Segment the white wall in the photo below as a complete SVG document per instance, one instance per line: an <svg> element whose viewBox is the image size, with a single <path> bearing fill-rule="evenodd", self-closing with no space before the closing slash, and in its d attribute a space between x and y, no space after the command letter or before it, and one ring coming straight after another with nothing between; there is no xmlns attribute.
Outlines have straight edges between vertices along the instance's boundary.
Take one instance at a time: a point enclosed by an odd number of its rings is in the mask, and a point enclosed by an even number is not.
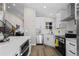
<svg viewBox="0 0 79 59"><path fill-rule="evenodd" d="M48 29L46 29L45 25L46 27L45 23L48 22L52 22L53 26L52 24L53 29L52 30L54 34L55 25L54 21L55 23L55 19L53 18L41 17L36 17L36 21L37 19L36 23L37 21L37 27L35 28L41 28L42 35L43 33L44 35L44 44L54 47L55 47L55 43L54 45L55 41L55 38L53 34L52 35L48 34L50 33L50 30ZM48 37L49 39L50 40L47 39ZM39 26L38 27L38 25L39 25ZM37 30L36 29L36 31L37 31Z"/></svg>
<svg viewBox="0 0 79 59"><path fill-rule="evenodd" d="M33 45L34 44L36 43L35 36L35 22L34 24L35 20L35 11L32 9L30 8L26 8L25 6L24 11L24 28L25 32L24 35L29 35L33 38L32 39L31 41Z"/></svg>
<svg viewBox="0 0 79 59"><path fill-rule="evenodd" d="M54 20L53 18L39 17L36 17L35 14L35 10L31 8L24 8L24 25L25 31L25 35L31 35L32 38L31 42L32 40L32 44L36 44L36 35L39 30L41 30L42 34L50 33L49 32L49 30L45 29L45 22L51 22L49 21L53 22ZM53 24L54 24L55 23L53 23Z"/></svg>

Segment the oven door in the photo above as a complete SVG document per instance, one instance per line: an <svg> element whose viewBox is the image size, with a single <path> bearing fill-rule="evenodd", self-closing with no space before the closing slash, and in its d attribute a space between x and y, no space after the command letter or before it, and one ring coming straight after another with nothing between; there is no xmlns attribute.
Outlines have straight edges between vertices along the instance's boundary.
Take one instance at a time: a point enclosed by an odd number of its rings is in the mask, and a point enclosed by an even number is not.
<svg viewBox="0 0 79 59"><path fill-rule="evenodd" d="M26 41L26 42L21 45L21 53L20 51L21 56L27 56L29 52L29 40Z"/></svg>

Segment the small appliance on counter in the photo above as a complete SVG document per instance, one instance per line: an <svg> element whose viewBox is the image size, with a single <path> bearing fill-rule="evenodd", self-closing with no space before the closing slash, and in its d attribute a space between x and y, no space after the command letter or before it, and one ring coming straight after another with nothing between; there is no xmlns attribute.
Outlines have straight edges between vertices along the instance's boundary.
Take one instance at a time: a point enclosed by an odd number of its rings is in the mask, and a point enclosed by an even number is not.
<svg viewBox="0 0 79 59"><path fill-rule="evenodd" d="M19 26L21 25L16 25L15 37L16 36L24 36L24 31L23 27Z"/></svg>
<svg viewBox="0 0 79 59"><path fill-rule="evenodd" d="M24 36L24 33L21 33L19 30L17 33L16 31L16 36Z"/></svg>

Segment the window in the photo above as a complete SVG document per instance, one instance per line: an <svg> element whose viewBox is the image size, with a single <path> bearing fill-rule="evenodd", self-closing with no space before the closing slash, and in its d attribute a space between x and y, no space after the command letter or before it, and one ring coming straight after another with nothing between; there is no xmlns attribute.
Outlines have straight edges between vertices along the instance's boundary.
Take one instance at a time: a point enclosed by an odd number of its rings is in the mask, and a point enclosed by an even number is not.
<svg viewBox="0 0 79 59"><path fill-rule="evenodd" d="M52 27L52 22L47 22L45 23L46 25L46 29L50 29L51 31Z"/></svg>

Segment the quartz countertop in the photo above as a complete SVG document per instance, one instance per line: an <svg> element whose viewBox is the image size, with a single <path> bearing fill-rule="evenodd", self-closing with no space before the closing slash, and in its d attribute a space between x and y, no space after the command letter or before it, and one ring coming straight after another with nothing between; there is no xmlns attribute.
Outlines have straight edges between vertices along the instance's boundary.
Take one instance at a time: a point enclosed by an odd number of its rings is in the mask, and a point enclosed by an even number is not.
<svg viewBox="0 0 79 59"><path fill-rule="evenodd" d="M30 36L9 36L11 37L7 37L11 40L6 42L0 43L0 56L14 56L15 54L19 49L22 44L29 39L30 39Z"/></svg>

